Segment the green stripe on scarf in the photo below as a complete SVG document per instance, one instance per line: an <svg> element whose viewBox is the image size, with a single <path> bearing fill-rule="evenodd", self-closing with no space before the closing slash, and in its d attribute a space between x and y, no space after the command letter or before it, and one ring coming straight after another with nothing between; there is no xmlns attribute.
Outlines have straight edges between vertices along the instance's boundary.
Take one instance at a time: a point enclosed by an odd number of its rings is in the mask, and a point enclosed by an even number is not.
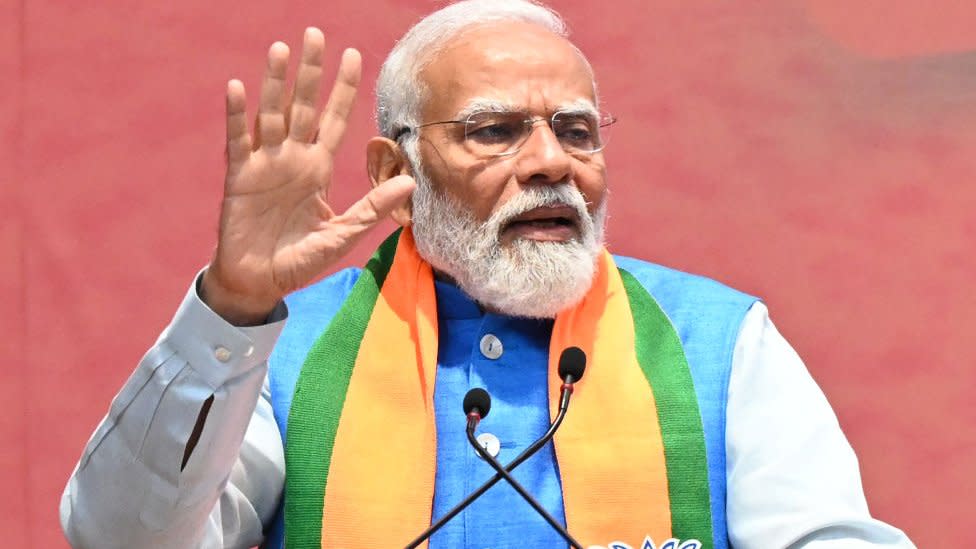
<svg viewBox="0 0 976 549"><path fill-rule="evenodd" d="M392 264L400 234L398 230L385 240L367 264L344 303L326 330L310 350L298 378L289 415L285 453L286 465L285 500L285 546L289 549L311 548L320 549L325 489L336 435L348 385L365 331L381 288Z"/></svg>
<svg viewBox="0 0 976 549"><path fill-rule="evenodd" d="M637 359L653 391L658 411L667 468L673 536L681 540L694 538L703 542L702 549L712 549L714 545L713 536L707 461L703 427L690 369L679 337L668 318L654 299L632 274L618 268L627 293L634 321Z"/></svg>

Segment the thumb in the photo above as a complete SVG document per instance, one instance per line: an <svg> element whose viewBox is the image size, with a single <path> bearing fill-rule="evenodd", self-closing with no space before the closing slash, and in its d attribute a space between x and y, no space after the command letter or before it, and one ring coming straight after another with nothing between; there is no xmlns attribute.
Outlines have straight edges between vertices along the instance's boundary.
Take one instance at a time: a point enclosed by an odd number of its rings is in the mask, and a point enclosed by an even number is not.
<svg viewBox="0 0 976 549"><path fill-rule="evenodd" d="M361 231L367 230L389 216L397 207L404 206L410 198L416 186L414 179L407 175L400 175L387 180L373 188L362 198L351 206L342 214L333 220L334 223L339 223L351 228L357 228Z"/></svg>

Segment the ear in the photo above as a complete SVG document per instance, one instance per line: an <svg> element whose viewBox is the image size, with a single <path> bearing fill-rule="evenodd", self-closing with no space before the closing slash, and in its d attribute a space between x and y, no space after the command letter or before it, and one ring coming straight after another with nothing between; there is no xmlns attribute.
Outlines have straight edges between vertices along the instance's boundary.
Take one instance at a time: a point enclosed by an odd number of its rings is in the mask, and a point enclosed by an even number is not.
<svg viewBox="0 0 976 549"><path fill-rule="evenodd" d="M399 146L395 141L384 137L374 137L367 143L367 170L372 186L376 187L387 180L400 175L413 175L411 167ZM401 226L406 227L410 225L412 220L412 209L411 202L407 201L404 205L398 207L390 213L391 218Z"/></svg>

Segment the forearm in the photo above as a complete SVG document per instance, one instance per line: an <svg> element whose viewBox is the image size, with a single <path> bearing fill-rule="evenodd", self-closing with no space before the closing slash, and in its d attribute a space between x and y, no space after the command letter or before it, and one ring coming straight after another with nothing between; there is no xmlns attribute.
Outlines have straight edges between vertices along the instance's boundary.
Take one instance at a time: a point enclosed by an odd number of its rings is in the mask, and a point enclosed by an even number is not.
<svg viewBox="0 0 976 549"><path fill-rule="evenodd" d="M236 522L230 537L260 537L261 521L273 514L283 475L280 442L268 402L260 397L270 351L283 323L242 330L231 326L203 305L191 288L172 323L140 363L115 400L87 446L62 498L61 517L66 534L75 547L224 547L223 522ZM205 402L213 397L193 452L187 454L187 444ZM244 446L251 453L263 453L262 457L242 456L241 446L246 434L251 443ZM272 479L248 485L248 477ZM227 481L243 483L243 487L227 487Z"/></svg>

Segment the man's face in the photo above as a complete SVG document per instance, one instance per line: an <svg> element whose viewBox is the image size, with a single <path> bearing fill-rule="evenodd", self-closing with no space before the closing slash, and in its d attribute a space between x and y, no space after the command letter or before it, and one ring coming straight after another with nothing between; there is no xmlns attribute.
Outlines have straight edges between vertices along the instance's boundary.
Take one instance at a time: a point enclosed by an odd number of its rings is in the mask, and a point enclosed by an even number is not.
<svg viewBox="0 0 976 549"><path fill-rule="evenodd" d="M587 64L567 40L529 23L504 22L475 28L448 42L421 74L427 90L421 112L421 124L456 119L474 103L493 102L548 121L556 111L584 103L595 104L593 77ZM498 157L486 157L474 154L464 146L464 128L460 123L424 127L420 134L419 150L425 172L437 192L468 208L476 221L483 222L513 197L530 186L567 184L581 191L591 215L603 202L606 191L604 158L602 154L572 155L566 153L549 127L541 122L534 125L528 139L517 153ZM577 219L561 220L557 223L544 219L548 216L573 216L572 212L556 209L529 212L503 227L498 237L503 247L518 239L562 242L579 237L580 223Z"/></svg>
<svg viewBox="0 0 976 549"><path fill-rule="evenodd" d="M604 167L602 154L567 154L548 122L556 112L561 113L558 132L570 150L592 150L597 132L589 130L595 117L592 76L585 62L568 42L533 25L508 23L473 29L448 43L422 75L428 90L420 124L463 119L490 104L492 115L469 127L467 141L463 124L437 124L421 128L416 150L407 147L418 185L413 197L413 229L419 253L439 272L451 276L462 289L487 309L511 315L550 318L580 301L589 289L602 244L605 198ZM539 121L528 127L522 123L528 116ZM485 151L512 153L493 156ZM511 117L497 112L519 113Z"/></svg>

